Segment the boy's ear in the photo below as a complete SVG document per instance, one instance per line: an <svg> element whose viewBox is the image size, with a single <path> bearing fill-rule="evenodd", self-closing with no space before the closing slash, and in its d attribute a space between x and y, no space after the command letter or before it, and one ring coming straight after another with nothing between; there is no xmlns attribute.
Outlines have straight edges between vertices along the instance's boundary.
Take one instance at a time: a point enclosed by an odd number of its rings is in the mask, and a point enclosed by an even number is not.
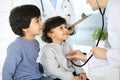
<svg viewBox="0 0 120 80"><path fill-rule="evenodd" d="M52 32L49 32L47 33L48 37L53 38L54 36Z"/></svg>

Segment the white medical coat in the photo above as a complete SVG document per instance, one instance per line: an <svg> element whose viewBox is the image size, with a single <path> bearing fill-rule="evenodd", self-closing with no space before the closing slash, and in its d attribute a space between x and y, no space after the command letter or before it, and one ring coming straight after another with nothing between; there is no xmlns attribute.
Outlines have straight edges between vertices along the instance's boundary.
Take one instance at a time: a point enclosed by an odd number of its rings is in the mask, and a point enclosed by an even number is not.
<svg viewBox="0 0 120 80"><path fill-rule="evenodd" d="M44 12L46 16L44 17L43 15L42 18L44 22L47 18L55 16L61 16L65 18L67 20L68 24L71 24L75 22L75 18L74 11L72 3L72 1L70 0L70 2L67 1L67 0L57 0L56 8L53 7L50 0L42 0L44 9ZM37 5L40 9L43 14L43 11L41 3ZM66 1L68 2L67 3L69 4L67 4L63 6L63 4L65 4L64 1ZM70 3L71 5L70 7L62 8L69 5ZM68 22L69 18L69 17L66 15L70 14L70 22L69 20ZM65 12L66 11L68 12Z"/></svg>
<svg viewBox="0 0 120 80"><path fill-rule="evenodd" d="M115 66L119 68L120 70L120 0L108 0L108 4L107 8L106 15L108 19L107 22L108 24L107 28L108 26L107 30L108 28L108 40L110 44L111 48L109 50L108 48L107 55L107 59L109 63L110 64Z"/></svg>

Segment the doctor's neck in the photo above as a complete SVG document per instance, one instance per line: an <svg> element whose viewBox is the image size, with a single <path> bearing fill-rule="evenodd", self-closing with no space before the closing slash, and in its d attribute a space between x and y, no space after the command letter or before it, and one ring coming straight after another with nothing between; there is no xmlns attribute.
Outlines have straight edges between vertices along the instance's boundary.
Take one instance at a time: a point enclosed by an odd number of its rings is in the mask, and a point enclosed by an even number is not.
<svg viewBox="0 0 120 80"><path fill-rule="evenodd" d="M108 1L109 0L96 0L97 3L99 8L106 8Z"/></svg>

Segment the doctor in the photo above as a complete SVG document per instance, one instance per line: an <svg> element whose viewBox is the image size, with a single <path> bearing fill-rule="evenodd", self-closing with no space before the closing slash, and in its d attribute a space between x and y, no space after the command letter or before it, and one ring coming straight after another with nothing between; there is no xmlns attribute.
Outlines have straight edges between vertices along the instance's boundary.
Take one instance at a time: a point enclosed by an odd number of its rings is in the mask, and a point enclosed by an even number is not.
<svg viewBox="0 0 120 80"><path fill-rule="evenodd" d="M102 8L106 8L106 14L108 26L107 25L108 35L108 40L110 44L111 48L109 49L108 49L97 47L94 46L91 51L96 58L104 60L107 60L109 64L114 66L118 68L119 70L120 68L120 30L119 32L120 26L120 15L119 17L120 11L120 0L87 0L87 3L89 3L93 10L96 10L100 8L98 7ZM75 51L71 52L68 56L69 59L80 59L84 61L86 60L86 55L85 57L82 53L81 55L82 52L77 50L78 51Z"/></svg>
<svg viewBox="0 0 120 80"><path fill-rule="evenodd" d="M39 0L40 2L39 7L42 12L43 16L42 16L44 20L45 20L50 17L56 16L60 16L65 18L66 20L67 18L68 24L70 24L74 23L74 16L75 18L74 13L72 2L71 0Z"/></svg>

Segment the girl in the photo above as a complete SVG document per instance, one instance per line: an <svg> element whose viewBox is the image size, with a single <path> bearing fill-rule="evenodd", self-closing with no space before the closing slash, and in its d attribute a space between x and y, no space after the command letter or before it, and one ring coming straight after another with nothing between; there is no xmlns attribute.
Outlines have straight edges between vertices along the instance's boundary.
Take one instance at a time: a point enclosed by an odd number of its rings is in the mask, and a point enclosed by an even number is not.
<svg viewBox="0 0 120 80"><path fill-rule="evenodd" d="M69 36L69 32L66 25L67 25L66 20L63 18L59 16L54 17L50 18L44 23L43 35L42 36L43 41L47 42L47 44L43 47L42 51L42 55L41 59L44 69L46 75L51 77L52 78L56 80L56 79L59 80L78 80L83 79L81 80L86 80L86 76L85 73L82 68L76 67L72 65L70 61L66 58L67 53L69 53L72 49L70 45L66 42L65 41L68 37ZM79 64L80 64L80 61L74 61Z"/></svg>

